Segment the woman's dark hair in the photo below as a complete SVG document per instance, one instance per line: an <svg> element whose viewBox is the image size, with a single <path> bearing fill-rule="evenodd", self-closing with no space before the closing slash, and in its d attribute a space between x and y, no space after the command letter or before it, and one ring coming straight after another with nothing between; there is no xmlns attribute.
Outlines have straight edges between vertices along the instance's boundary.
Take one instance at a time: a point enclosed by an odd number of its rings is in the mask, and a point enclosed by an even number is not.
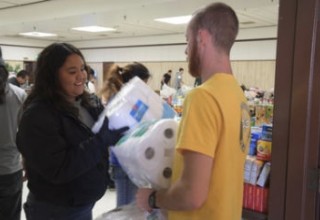
<svg viewBox="0 0 320 220"><path fill-rule="evenodd" d="M148 69L142 64L137 62L132 62L134 63L131 63L122 68L121 76L123 83L126 83L136 76L145 81L149 79L151 75L150 74Z"/></svg>
<svg viewBox="0 0 320 220"><path fill-rule="evenodd" d="M58 76L59 69L63 66L66 60L70 55L75 54L79 55L83 60L85 65L86 65L84 57L79 49L70 44L66 43L53 43L45 48L40 54L37 60L35 72L35 78L34 85L24 104L23 108L25 109L29 106L32 101L39 99L43 99L48 101L52 103L57 109L61 110L65 110L73 114L78 115L78 110L70 103L66 100L62 91ZM77 98L81 97L83 105L89 105L89 95L85 90L84 93Z"/></svg>
<svg viewBox="0 0 320 220"><path fill-rule="evenodd" d="M9 73L8 72L6 68L4 67L6 66L0 65L0 104L3 104L5 101L5 90L6 86Z"/></svg>

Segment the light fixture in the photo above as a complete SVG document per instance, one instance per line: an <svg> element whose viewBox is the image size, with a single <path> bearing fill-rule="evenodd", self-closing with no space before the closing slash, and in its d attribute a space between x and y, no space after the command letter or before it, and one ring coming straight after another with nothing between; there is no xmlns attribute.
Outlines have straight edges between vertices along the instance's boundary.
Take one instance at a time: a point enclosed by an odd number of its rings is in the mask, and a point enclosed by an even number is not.
<svg viewBox="0 0 320 220"><path fill-rule="evenodd" d="M57 36L57 34L52 33L38 32L36 26L33 26L33 30L34 31L30 32L19 33L19 35L30 37L50 37Z"/></svg>
<svg viewBox="0 0 320 220"><path fill-rule="evenodd" d="M82 27L75 27L71 29L79 31L94 32L103 32L112 31L116 31L116 29L107 27L95 26L86 26Z"/></svg>
<svg viewBox="0 0 320 220"><path fill-rule="evenodd" d="M50 37L57 36L57 34L50 33L38 32L35 31L31 32L19 33L19 35L21 35L31 37Z"/></svg>
<svg viewBox="0 0 320 220"><path fill-rule="evenodd" d="M186 16L171 17L161 18L155 19L155 21L156 21L172 24L186 24L190 21L192 17L191 15L188 15Z"/></svg>

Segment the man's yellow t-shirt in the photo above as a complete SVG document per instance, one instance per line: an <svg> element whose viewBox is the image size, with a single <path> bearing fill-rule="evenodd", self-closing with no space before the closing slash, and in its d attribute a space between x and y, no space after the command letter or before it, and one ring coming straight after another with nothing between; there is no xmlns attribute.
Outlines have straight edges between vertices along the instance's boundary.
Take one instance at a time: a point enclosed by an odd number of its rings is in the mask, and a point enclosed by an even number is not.
<svg viewBox="0 0 320 220"><path fill-rule="evenodd" d="M243 181L244 164L250 138L250 119L249 112L243 92L232 74L217 73L201 85L190 92L185 99L182 118L180 124L176 148L176 152L173 169L173 176L172 181L174 182L180 177L183 166L183 162L181 152L187 150L197 152L212 157L214 161L211 176L209 193L206 201L201 208L193 211L169 211L169 220L240 220L242 211Z"/></svg>

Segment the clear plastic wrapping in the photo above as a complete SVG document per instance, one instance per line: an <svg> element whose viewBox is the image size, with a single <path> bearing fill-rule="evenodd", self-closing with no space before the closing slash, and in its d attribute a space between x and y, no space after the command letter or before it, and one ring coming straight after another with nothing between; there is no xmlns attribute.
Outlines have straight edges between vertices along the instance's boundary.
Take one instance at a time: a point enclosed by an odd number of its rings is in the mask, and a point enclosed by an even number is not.
<svg viewBox="0 0 320 220"><path fill-rule="evenodd" d="M172 170L171 171L176 140L178 124L174 119L162 119L158 120L148 121L141 123L133 130L124 136L112 149L116 156L122 167L127 173L130 179L139 187L149 187L155 189L165 188L169 187Z"/></svg>

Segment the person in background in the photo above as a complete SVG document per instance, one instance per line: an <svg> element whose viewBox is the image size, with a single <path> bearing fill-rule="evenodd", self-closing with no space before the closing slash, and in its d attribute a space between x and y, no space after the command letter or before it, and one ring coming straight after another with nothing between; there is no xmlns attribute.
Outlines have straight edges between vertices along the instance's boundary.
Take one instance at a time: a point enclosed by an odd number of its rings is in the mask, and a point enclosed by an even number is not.
<svg viewBox="0 0 320 220"><path fill-rule="evenodd" d="M123 80L121 75L123 71L123 68L122 68L116 64L113 64L110 68L106 74L105 80L99 93L99 94L101 97L103 104L106 106L111 99L118 93L123 85Z"/></svg>
<svg viewBox="0 0 320 220"><path fill-rule="evenodd" d="M240 86L243 91L244 92L248 90L246 86L243 84L240 85Z"/></svg>
<svg viewBox="0 0 320 220"><path fill-rule="evenodd" d="M95 73L93 69L88 65L87 64L86 69L88 78L86 84L87 88L89 93L96 93L95 82Z"/></svg>
<svg viewBox="0 0 320 220"><path fill-rule="evenodd" d="M137 62L134 62L127 65L122 68L116 65L111 68L107 75L107 79L104 84L100 93L103 99L106 103L110 101L121 89L124 84L130 81L133 77L137 76L146 83L151 76L148 69L142 64ZM115 183L117 202L116 201L117 207L129 204L135 200L135 196L137 189L134 183L130 180L128 176L122 168L117 159L111 148L110 158L111 172L111 176Z"/></svg>
<svg viewBox="0 0 320 220"><path fill-rule="evenodd" d="M57 219L62 220L92 220L92 209L96 201L104 195L109 181L108 168L108 146L114 145L122 136L122 134L128 127L112 130L108 129L108 118L106 117L99 131L95 134L90 130L104 108L100 100L94 94L90 94L84 89L87 78L85 59L80 51L72 45L67 43L53 43L45 48L39 55L36 66L35 75L35 83L23 106L23 110L16 141L18 148L24 159L25 169L28 179L29 192L24 208L27 220Z"/></svg>
<svg viewBox="0 0 320 220"><path fill-rule="evenodd" d="M8 82L16 86L20 87L26 83L27 83L29 77L29 73L25 70L20 70L16 75L15 77L10 77L8 80Z"/></svg>
<svg viewBox="0 0 320 220"><path fill-rule="evenodd" d="M165 83L168 87L169 85L170 87L171 79L172 70L170 70L172 69L168 70L168 72L164 74L162 79L161 82L161 90L162 88Z"/></svg>
<svg viewBox="0 0 320 220"><path fill-rule="evenodd" d="M137 204L142 210L150 211L155 208L168 209L168 220L201 220L205 219L224 220L241 220L242 206L244 165L250 139L250 121L249 110L243 93L232 72L230 61L230 51L238 33L239 23L235 11L225 3L212 3L196 13L188 25L186 36L188 44L186 49L189 71L193 77L201 76L203 83L189 92L184 102L184 111L180 122L173 168L172 185L167 189L156 191L149 189L139 189L136 196Z"/></svg>
<svg viewBox="0 0 320 220"><path fill-rule="evenodd" d="M183 83L183 79L181 78L183 78L183 74L184 70L183 68L179 68L179 70L176 74L175 76L174 87L176 90L179 90L181 87Z"/></svg>
<svg viewBox="0 0 320 220"><path fill-rule="evenodd" d="M9 73L2 58L1 47L0 49L0 119L1 123L0 130L0 219L7 220L20 220L22 197L22 166L20 154L15 143L18 119L18 113L27 95L24 90L8 83L7 81Z"/></svg>

